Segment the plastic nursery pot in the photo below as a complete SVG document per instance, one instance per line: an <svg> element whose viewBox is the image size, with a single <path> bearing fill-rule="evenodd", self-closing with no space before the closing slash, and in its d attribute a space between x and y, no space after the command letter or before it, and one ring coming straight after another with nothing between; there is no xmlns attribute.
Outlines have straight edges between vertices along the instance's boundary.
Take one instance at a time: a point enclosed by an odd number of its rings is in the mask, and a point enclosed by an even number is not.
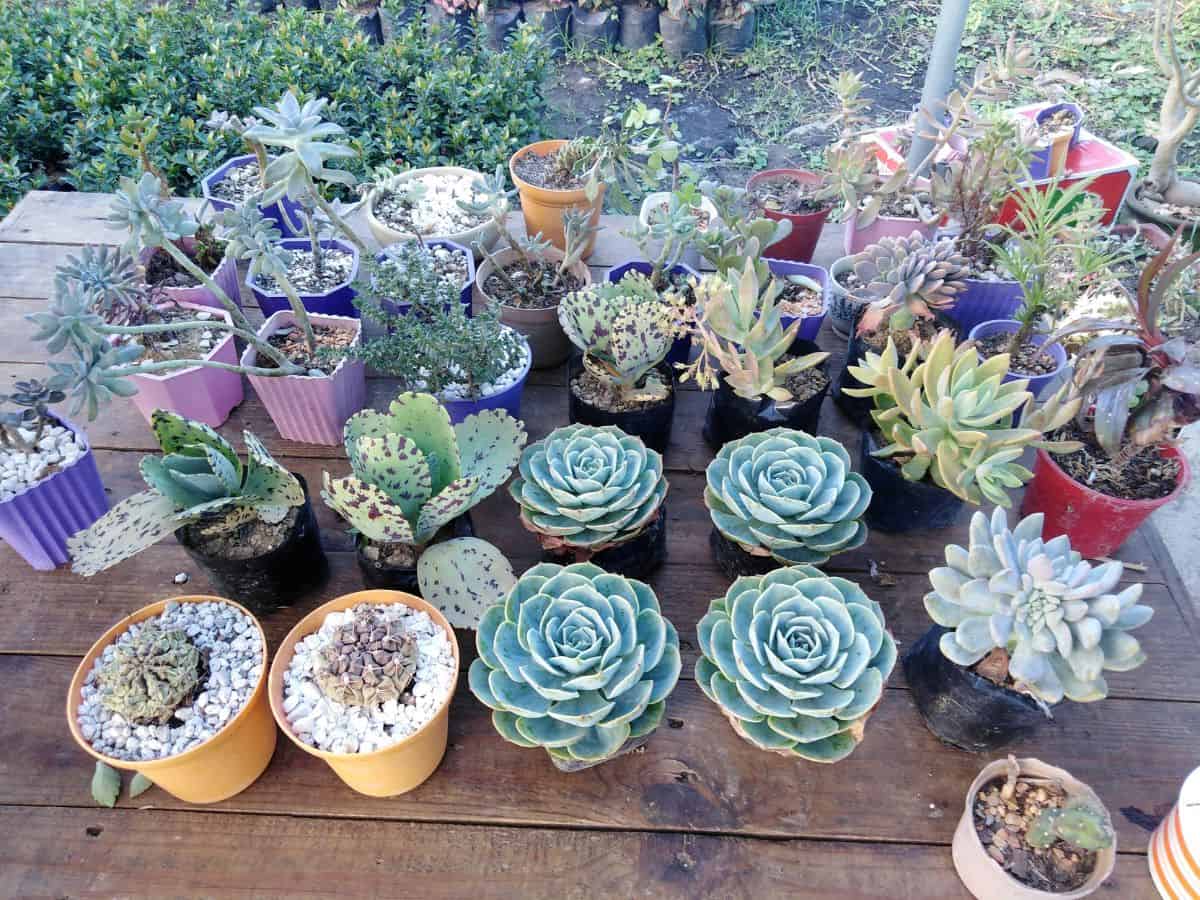
<svg viewBox="0 0 1200 900"><path fill-rule="evenodd" d="M783 566L770 555L758 555L747 552L734 542L728 539L713 526L709 536L709 544L713 557L723 574L730 579L752 575L763 575Z"/></svg>
<svg viewBox="0 0 1200 900"><path fill-rule="evenodd" d="M946 658L939 648L940 637L949 630L934 624L903 656L902 664L914 701L928 729L942 742L958 749L974 752L993 751L1030 736L1049 718L1032 697L1001 686Z"/></svg>
<svg viewBox="0 0 1200 900"><path fill-rule="evenodd" d="M767 219L790 222L792 227L788 236L764 249L763 254L767 258L809 263L811 260L832 206L816 212L793 214L766 209L761 210ZM819 185L823 183L822 176L805 170L795 169L773 169L756 173L749 178L746 187L747 191L752 191L756 184L774 179L788 177L807 184Z"/></svg>
<svg viewBox="0 0 1200 900"><path fill-rule="evenodd" d="M510 42L512 37L516 32L520 24L521 8L520 3L515 3L511 6L487 10L482 16L486 31L486 45L495 52L503 51Z"/></svg>
<svg viewBox="0 0 1200 900"><path fill-rule="evenodd" d="M607 8L599 10L585 10L576 5L573 11L572 39L576 47L601 50L613 46L619 40L620 28L618 12L616 8Z"/></svg>
<svg viewBox="0 0 1200 900"><path fill-rule="evenodd" d="M816 341L819 332L829 310L830 278L829 273L823 267L810 264L785 260L766 258L770 272L779 280L784 282L789 275L799 275L807 277L815 281L821 286L823 307L819 315L802 316L802 324L797 334L797 339L812 342ZM795 316L781 315L781 324L785 330L796 320Z"/></svg>
<svg viewBox="0 0 1200 900"><path fill-rule="evenodd" d="M223 309L225 308L210 289L204 283L188 287L178 286L163 286L156 288L166 298L177 303ZM208 273L214 282L237 304L241 306L241 285L236 260L225 256L213 272ZM144 248L139 254L138 263L144 270L157 252L166 252L155 248Z"/></svg>
<svg viewBox="0 0 1200 900"><path fill-rule="evenodd" d="M875 405L871 398L854 397L845 393L846 388L858 389L864 386L849 372L849 367L858 364L863 358L868 349L864 340L855 332L857 317L849 324L850 336L844 365L835 382L833 390L834 403L854 424L865 432L875 426L871 414Z"/></svg>
<svg viewBox="0 0 1200 900"><path fill-rule="evenodd" d="M570 2L550 2L550 0L526 0L522 6L526 22L536 29L546 48L555 56L559 56L564 52L567 40L571 32L572 8Z"/></svg>
<svg viewBox="0 0 1200 900"><path fill-rule="evenodd" d="M1148 860L1151 876L1162 897L1192 898L1200 897L1200 767L1184 781L1176 805L1157 827L1149 842Z"/></svg>
<svg viewBox="0 0 1200 900"><path fill-rule="evenodd" d="M708 46L707 14L703 11L698 15L686 15L678 19L664 10L659 12L659 29L662 39L663 47L668 56L678 59L704 53Z"/></svg>
<svg viewBox="0 0 1200 900"><path fill-rule="evenodd" d="M709 21L709 45L732 54L742 54L754 44L756 16L755 10L752 6L747 14L739 18L731 19L714 19Z"/></svg>
<svg viewBox="0 0 1200 900"><path fill-rule="evenodd" d="M257 556L231 559L210 555L197 548L188 526L175 531L175 536L194 562L204 569L214 587L260 616L277 608L290 605L295 599L322 585L328 574L328 563L321 546L319 529L312 506L307 484L303 476L296 475L304 491L305 502L283 542L277 547Z"/></svg>
<svg viewBox="0 0 1200 900"><path fill-rule="evenodd" d="M287 440L331 446L341 445L343 437L342 430L346 420L366 405L365 366L361 361L343 359L330 374L319 376L297 375L271 376L247 375L249 380L282 437ZM355 334L354 346L361 342L362 320L328 315L311 315L310 320L313 324L353 330ZM258 335L264 340L283 327L294 323L293 313L288 310L272 314L258 331ZM258 365L256 348L251 345L242 354L241 362L244 367Z"/></svg>
<svg viewBox="0 0 1200 900"><path fill-rule="evenodd" d="M350 788L367 796L390 797L411 791L427 780L437 768L444 755L447 743L449 710L454 691L453 687L436 715L416 732L394 744L372 752L347 754L324 751L304 742L293 732L283 708L284 676L291 662L297 642L319 630L327 615L362 604L382 604L401 603L412 609L425 612L447 635L454 655L456 674L460 664L459 646L453 630L439 610L420 598L408 593L384 590L366 590L341 596L322 605L306 616L289 632L278 649L271 666L268 685L271 711L281 730L303 751L325 761Z"/></svg>
<svg viewBox="0 0 1200 900"><path fill-rule="evenodd" d="M625 49L635 50L654 44L659 28L659 7L655 4L642 3L635 0L632 2L622 2L620 8L620 43Z"/></svg>
<svg viewBox="0 0 1200 900"><path fill-rule="evenodd" d="M966 888L978 900L1078 900L1091 895L1111 876L1115 864L1117 844L1115 834L1111 847L1097 851L1095 868L1084 884L1075 890L1062 892L1041 891L1028 886L1012 877L986 852L975 829L973 806L978 791L989 783L1008 774L1007 761L997 760L985 766L971 784L966 795L963 814L956 827L952 843L952 855L956 872ZM1054 780L1060 783L1070 798L1079 797L1090 806L1109 815L1101 800L1090 787L1074 778L1067 771L1047 764L1035 758L1022 758L1017 761L1022 775Z"/></svg>
<svg viewBox="0 0 1200 900"><path fill-rule="evenodd" d="M612 283L618 283L628 272L633 271L648 276L653 272L653 265L643 260L632 260L613 267L606 275L606 280ZM665 361L674 370L675 364L689 362L692 345L690 335L678 338L674 341ZM668 274L673 277L686 279L699 278L699 273L692 267L683 262L672 267Z"/></svg>
<svg viewBox="0 0 1200 900"><path fill-rule="evenodd" d="M249 610L229 600L217 596L188 595L158 601L140 609L117 622L94 644L79 664L70 684L66 710L71 734L82 748L92 756L115 768L140 772L165 791L182 801L201 804L214 803L236 795L251 785L268 766L275 748L277 733L267 701L266 682L267 643L260 624L254 619L263 654L263 663L258 680L245 706L211 738L199 745L176 755L156 760L121 760L95 751L79 729L77 712L82 700L82 687L101 653L132 625L161 614L169 603L219 602L227 604L254 618Z"/></svg>
<svg viewBox="0 0 1200 900"><path fill-rule="evenodd" d="M1079 143L1084 116L1081 108L1073 103L1058 103L1046 107L1038 112L1033 119L1038 126L1063 110L1073 113L1075 121L1073 129L1055 136L1049 144L1036 148L1032 153L1029 164L1029 170L1032 180L1037 181L1064 174L1066 167L1069 151Z"/></svg>
<svg viewBox="0 0 1200 900"><path fill-rule="evenodd" d="M257 166L257 161L253 153L233 158L208 174L201 181L201 190L206 201L217 212L233 209L239 204L221 198L215 194L215 186L226 178L232 170L248 166ZM284 238L289 238L303 233L303 220L300 205L284 196L279 202L258 207L263 216L275 222ZM229 296L237 298L236 293Z"/></svg>
<svg viewBox="0 0 1200 900"><path fill-rule="evenodd" d="M957 521L964 505L963 500L929 480L911 481L902 476L899 465L888 459L875 458L871 454L879 448L870 430L862 432L860 471L872 489L873 497L864 517L869 526L882 532L893 533L950 527Z"/></svg>
<svg viewBox="0 0 1200 900"><path fill-rule="evenodd" d="M432 29L437 28L450 29L457 47L463 48L470 44L474 37L475 31L474 16L471 9L465 8L452 12L448 12L437 3L429 1L425 3L426 19L427 25Z"/></svg>
<svg viewBox="0 0 1200 900"><path fill-rule="evenodd" d="M541 233L557 249L565 251L562 216L569 209L591 209L591 224L599 223L606 185L600 181L599 191L594 201L589 200L584 187L568 190L553 190L534 185L525 181L517 174L516 163L525 156L532 153L541 156L553 154L566 144L567 140L557 139L536 142L521 148L510 159L509 166L510 176L517 187L527 234ZM583 258L587 258L593 251L595 242L594 235L584 250Z"/></svg>
<svg viewBox="0 0 1200 900"><path fill-rule="evenodd" d="M854 297L838 282L838 276L853 270L854 262L852 257L844 256L835 261L829 268L829 276L828 315L834 332L843 337L848 338L866 303Z"/></svg>
<svg viewBox="0 0 1200 900"><path fill-rule="evenodd" d="M453 423L460 423L468 416L486 409L503 409L515 418L520 418L520 408L523 389L531 367L532 357L526 341L526 351L525 360L514 382L502 389L475 399L463 399L444 396L439 396L439 400L449 413Z"/></svg>
<svg viewBox="0 0 1200 900"><path fill-rule="evenodd" d="M1011 369L1005 374L1003 381L1008 382L1019 379L1025 379L1029 381L1028 389L1036 399L1058 377L1068 365L1068 357L1065 349L1059 343L1051 343L1047 346L1048 334L1032 334L1029 342L1040 347L1045 347L1044 353L1056 362L1053 372L1042 375L1025 374ZM1019 322L1001 319L982 322L971 329L967 337L972 340L978 340L998 334L1015 334L1021 327Z"/></svg>
<svg viewBox="0 0 1200 900"><path fill-rule="evenodd" d="M912 217L877 216L871 223L860 227L857 222L857 214L852 214L844 224L843 248L847 255L853 255L870 245L878 242L885 237L909 237L915 230L927 238L933 238L938 224L926 224L919 219Z"/></svg>
<svg viewBox="0 0 1200 900"><path fill-rule="evenodd" d="M961 333L970 333L976 326L989 321L1011 319L1022 306L1024 299L1024 285L1012 280L990 280L966 279L966 291L959 295L945 313L947 317L956 323Z"/></svg>
<svg viewBox="0 0 1200 900"><path fill-rule="evenodd" d="M568 422L600 427L614 425L626 433L639 438L650 448L665 456L670 441L677 391L673 370L665 360L655 369L671 387L668 399L640 409L613 412L599 408L578 397L572 386L574 382L584 371L581 353L573 353L568 362Z"/></svg>
<svg viewBox="0 0 1200 900"><path fill-rule="evenodd" d="M550 549L543 546L541 560L566 565L578 562L591 562L608 572L644 581L665 562L668 556L666 507L665 502L658 510L654 519L634 538L591 554L568 547Z"/></svg>
<svg viewBox="0 0 1200 900"><path fill-rule="evenodd" d="M443 248L462 255L466 259L467 275L460 293L460 301L469 317L472 313L472 301L477 273L474 255L466 246L450 240L441 238L424 241L429 248ZM380 304L386 311L393 314L404 315L408 313L411 303L395 303L389 300L381 299ZM382 252L376 256L377 262L384 262L386 258L386 253Z"/></svg>
<svg viewBox="0 0 1200 900"><path fill-rule="evenodd" d="M359 261L358 249L352 244L339 240L321 240L320 245L326 249L337 249L352 254L351 270L343 282L319 294L309 294L299 291L300 298L308 312L329 316L338 316L357 318L361 315L352 302L357 293L353 286L358 276ZM290 311L290 304L285 294L267 292L257 284L248 272L245 282L255 297L264 316L269 316L280 311ZM279 245L288 250L309 251L311 244L307 237L283 239Z"/></svg>
<svg viewBox="0 0 1200 900"><path fill-rule="evenodd" d="M643 200L639 212L639 222L649 229L652 214L669 203L670 193L660 191L648 194ZM679 264L693 270L699 268L701 264L700 254L694 244L685 247L679 257ZM708 222L705 226L705 230L712 227L719 221L719 214L714 204L706 197L701 197L700 202L691 208L700 210L707 214ZM655 257L661 254L663 242L657 239L648 239L645 249L648 255Z"/></svg>
<svg viewBox="0 0 1200 900"><path fill-rule="evenodd" d="M75 434L84 448L75 462L58 470L0 503L0 538L14 550L36 571L50 571L70 561L66 546L67 538L90 526L108 510L109 502L99 475L95 459L84 431L65 419L56 416L57 422Z"/></svg>
<svg viewBox="0 0 1200 900"><path fill-rule="evenodd" d="M392 176L370 191L365 206L365 214L368 226L374 238L383 248L395 243L415 240L414 234L397 230L383 222L375 213L376 205L381 196L410 181L432 176L457 177L473 180L485 178L483 174L475 170L453 166L441 166L414 169ZM498 231L490 220L469 230L436 235L422 235L425 244L430 245L449 243L467 249L477 261L481 257L475 247L477 243L490 250L498 238Z"/></svg>
<svg viewBox="0 0 1200 900"><path fill-rule="evenodd" d="M501 303L499 307L501 322L526 336L532 353L532 369L550 368L559 365L569 356L571 345L558 319L558 306L539 308L524 308ZM491 260L485 258L479 267L473 288L474 307L481 310L497 302L486 290L487 282L496 269ZM569 271L585 286L592 283L589 267L580 260ZM511 248L494 253L492 257L501 267L506 266L519 258L519 253ZM544 254L545 259L557 265L563 260L563 252L551 247Z"/></svg>
<svg viewBox="0 0 1200 900"><path fill-rule="evenodd" d="M1129 500L1111 496L1092 489L1074 480L1061 468L1045 450L1036 450L1033 479L1027 484L1021 506L1022 517L1039 512L1044 514L1043 535L1049 538L1062 534L1068 535L1073 548L1089 559L1109 556L1121 547L1153 511L1172 502L1185 490L1190 480L1190 467L1186 456L1174 447L1165 446L1160 448L1162 458L1177 460L1180 468L1175 489L1166 496L1150 500Z"/></svg>
<svg viewBox="0 0 1200 900"><path fill-rule="evenodd" d="M399 566L391 565L384 561L370 558L364 551L364 542L360 534L355 542L357 562L365 587L373 589L383 589L403 591L421 597L416 566ZM476 536L471 515L467 512L453 519L431 543L455 538Z"/></svg>

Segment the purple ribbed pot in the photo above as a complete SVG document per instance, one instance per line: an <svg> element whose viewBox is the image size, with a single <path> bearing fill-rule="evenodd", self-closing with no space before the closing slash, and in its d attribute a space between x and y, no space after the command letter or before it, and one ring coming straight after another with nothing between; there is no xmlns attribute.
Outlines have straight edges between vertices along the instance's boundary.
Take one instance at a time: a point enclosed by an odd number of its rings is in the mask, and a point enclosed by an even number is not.
<svg viewBox="0 0 1200 900"><path fill-rule="evenodd" d="M165 286L157 289L174 302L220 309L225 308L210 289L202 283L191 287ZM215 271L210 274L213 280L237 305L241 306L241 285L235 260L225 257ZM139 264L146 268L157 248L144 248L139 255Z"/></svg>
<svg viewBox="0 0 1200 900"><path fill-rule="evenodd" d="M59 418L59 422L83 439L85 449L75 463L50 475L7 501L0 502L0 539L7 543L36 570L49 571L69 561L66 545L67 539L79 531L87 528L108 510L109 505L92 451L82 430L66 420Z"/></svg>
<svg viewBox="0 0 1200 900"><path fill-rule="evenodd" d="M937 229L937 224L927 225L915 218L907 218L879 216L870 224L861 228L857 227L857 215L852 215L844 224L844 247L846 255L852 255L885 237L909 237L915 230L928 239L932 239Z"/></svg>
<svg viewBox="0 0 1200 900"><path fill-rule="evenodd" d="M957 297L953 305L946 309L946 315L958 325L961 333L966 334L983 322L1010 319L1022 305L1024 298L1023 286L1017 281L987 281L967 279L966 283L967 289Z"/></svg>
<svg viewBox="0 0 1200 900"><path fill-rule="evenodd" d="M275 222L283 237L287 238L301 234L303 230L303 222L300 205L284 196L279 202L258 207L265 217ZM235 208L238 205L218 197L213 193L213 186L224 179L231 170L255 163L257 158L252 154L232 158L204 177L201 182L202 195L217 212Z"/></svg>
<svg viewBox="0 0 1200 900"><path fill-rule="evenodd" d="M648 277L653 270L652 264L642 260L633 260L619 265L609 270L606 276L606 280L611 283L618 283L629 271L635 271ZM680 363L686 364L690 360L691 350L691 339L689 335L675 339L665 361L674 369L675 364ZM688 278L699 277L699 273L690 266L683 264L677 264L669 271L671 275L683 275Z"/></svg>
<svg viewBox="0 0 1200 900"><path fill-rule="evenodd" d="M819 283L822 289L822 312L815 316L805 316L797 335L797 339L815 342L829 308L829 273L823 267L811 264L769 258L765 259L771 273L783 279L790 275L799 275L807 277ZM795 321L797 317L782 315L781 324L785 330Z"/></svg>
<svg viewBox="0 0 1200 900"><path fill-rule="evenodd" d="M344 282L321 294L308 294L298 292L306 310L310 313L331 316L358 318L360 314L352 302L357 293L353 286L357 278L360 260L357 248L350 243L338 240L321 240L320 245L327 249L334 248L353 254L352 269ZM248 272L245 282L254 295L264 316L270 316L277 312L291 310L288 298L282 293L275 294L267 292L255 284ZM312 246L307 238L288 238L279 242L282 247L289 250L307 250Z"/></svg>
<svg viewBox="0 0 1200 900"><path fill-rule="evenodd" d="M348 360L341 361L332 374L325 376L247 376L282 437L291 441L332 446L341 445L343 437L342 430L347 418L366 406L365 365L362 361ZM361 342L362 325L360 320L334 316L312 315L309 320L314 324L355 330L354 346ZM264 340L281 328L294 322L293 313L289 310L271 314L257 333ZM257 366L257 350L249 345L241 357L242 365Z"/></svg>
<svg viewBox="0 0 1200 900"><path fill-rule="evenodd" d="M460 423L468 416L487 409L502 409L515 418L520 418L520 407L523 390L532 362L532 352L527 345L527 361L515 384L500 392L475 400L439 399L450 415L453 424Z"/></svg>
<svg viewBox="0 0 1200 900"><path fill-rule="evenodd" d="M1008 382L1020 379L1029 381L1027 389L1037 398L1063 370L1067 366L1068 358L1065 350L1059 343L1051 343L1044 351L1053 359L1056 365L1053 371L1044 375L1031 375L1009 370L1002 380ZM968 336L969 340L979 340L997 334L1014 334L1020 329L1020 323L1014 320L1001 320L983 321L970 330ZM1029 341L1038 347L1046 344L1049 335L1041 334L1032 334Z"/></svg>

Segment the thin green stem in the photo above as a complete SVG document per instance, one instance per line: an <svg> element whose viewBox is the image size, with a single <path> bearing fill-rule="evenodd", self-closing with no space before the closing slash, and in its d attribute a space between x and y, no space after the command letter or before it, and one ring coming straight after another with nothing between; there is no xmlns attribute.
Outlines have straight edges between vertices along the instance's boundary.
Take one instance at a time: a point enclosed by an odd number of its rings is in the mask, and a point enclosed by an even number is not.
<svg viewBox="0 0 1200 900"><path fill-rule="evenodd" d="M305 375L306 370L289 361L285 367L271 368L224 363L212 360L192 359L172 359L111 368L106 371L106 375L121 377L198 367L213 368L256 376L274 377L288 375Z"/></svg>
<svg viewBox="0 0 1200 900"><path fill-rule="evenodd" d="M162 245L163 249L185 270L211 291L221 304L230 314L234 323L240 328L251 332L253 327L238 304L231 299L226 292L181 249L174 242L167 240Z"/></svg>
<svg viewBox="0 0 1200 900"><path fill-rule="evenodd" d="M310 176L306 171L305 176L309 188L316 203L347 240L354 244L359 251L365 253L368 249L365 243L335 209L324 198Z"/></svg>
<svg viewBox="0 0 1200 900"><path fill-rule="evenodd" d="M302 300L286 275L280 273L275 279L282 289L289 302L295 322L301 329L307 346L310 353L316 355L316 343L311 321Z"/></svg>

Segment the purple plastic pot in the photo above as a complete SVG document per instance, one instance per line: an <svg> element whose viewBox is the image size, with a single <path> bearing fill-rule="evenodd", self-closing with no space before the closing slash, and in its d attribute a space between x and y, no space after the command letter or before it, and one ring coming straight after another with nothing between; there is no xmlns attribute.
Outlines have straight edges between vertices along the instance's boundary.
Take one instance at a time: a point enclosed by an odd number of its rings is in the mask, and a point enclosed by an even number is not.
<svg viewBox="0 0 1200 900"><path fill-rule="evenodd" d="M285 239L303 233L303 220L298 203L284 197L279 202L258 207L264 216L274 221ZM222 211L235 208L237 204L215 196L213 192L213 186L225 178L232 169L239 168L256 163L256 157L252 154L232 158L204 177L201 182L203 196L215 210Z"/></svg>
<svg viewBox="0 0 1200 900"><path fill-rule="evenodd" d="M324 293L313 295L300 293L300 297L307 312L321 315L358 318L360 314L352 302L357 292L353 286L358 276L359 256L357 248L352 244L339 240L321 240L320 245L326 249L336 248L352 254L353 258L350 274L345 281ZM264 316L270 316L277 312L291 309L286 295L266 292L254 282L248 273L245 282L252 291ZM284 238L279 244L287 250L308 250L311 246L309 238Z"/></svg>
<svg viewBox="0 0 1200 900"><path fill-rule="evenodd" d="M1067 366L1068 358L1065 350L1059 343L1052 343L1044 350L1055 362L1056 366L1053 372L1043 375L1029 375L1009 370L1002 380L1008 382L1020 379L1028 380L1028 390L1037 398L1063 370ZM997 334L1014 334L1020 329L1020 323L1013 320L993 320L979 323L968 334L968 339L977 340ZM1029 340L1039 347L1045 345L1048 338L1046 334L1033 334Z"/></svg>
<svg viewBox="0 0 1200 900"><path fill-rule="evenodd" d="M492 395L472 400L438 398L449 413L452 421L456 424L461 422L468 416L487 409L503 409L515 418L520 418L520 406L523 390L532 362L532 353L526 346L527 355L525 364L516 382L506 389Z"/></svg>
<svg viewBox="0 0 1200 900"><path fill-rule="evenodd" d="M879 216L870 224L861 228L857 227L857 215L852 215L844 224L844 247L846 255L852 255L885 237L909 237L915 230L927 238L932 238L936 232L937 224L928 225L915 218Z"/></svg>
<svg viewBox="0 0 1200 900"><path fill-rule="evenodd" d="M58 422L81 438L85 449L73 464L54 473L0 504L0 539L7 543L36 570L49 571L69 561L66 542L69 537L91 525L108 510L109 505L92 451L82 430L65 419L58 418Z"/></svg>
<svg viewBox="0 0 1200 900"><path fill-rule="evenodd" d="M652 264L643 260L632 260L619 265L611 269L606 276L606 280L611 283L618 283L629 271L635 271L647 276L651 274L653 268ZM673 368L678 363L687 363L690 358L692 345L690 336L676 338L665 360ZM684 264L677 264L670 270L669 275L682 275L688 278L699 277L699 273L691 267Z"/></svg>
<svg viewBox="0 0 1200 900"><path fill-rule="evenodd" d="M1010 319L1021 306L1024 300L1023 286L1018 282L1009 280L989 281L966 279L967 289L957 297L953 305L946 309L946 315L959 325L960 333L967 334L980 323L996 320Z"/></svg>
<svg viewBox="0 0 1200 900"><path fill-rule="evenodd" d="M803 322L797 335L797 339L815 342L829 308L829 273L825 268L816 265L769 258L765 259L772 274L784 278L790 275L801 275L812 279L820 284L822 289L822 310L820 315L803 317ZM782 325L785 331L797 317L782 315L781 319Z"/></svg>
<svg viewBox="0 0 1200 900"><path fill-rule="evenodd" d="M138 389L132 400L139 411L149 423L154 410L161 408L204 423L212 427L218 427L226 421L232 409L244 400L244 389L240 372L198 366L159 374L134 375L131 379ZM208 360L237 365L238 360L233 334L227 333L204 358ZM209 307L198 304L180 304L185 307L201 311L210 311ZM231 316L221 309L218 313L226 323L231 323Z"/></svg>
<svg viewBox="0 0 1200 900"><path fill-rule="evenodd" d="M165 286L157 289L165 296L177 303L224 309L223 305L206 285L200 284L192 287ZM241 306L241 286L236 261L226 256L214 272L209 273L214 281L237 305ZM144 248L139 255L138 262L144 268L148 265L157 248Z"/></svg>
<svg viewBox="0 0 1200 900"><path fill-rule="evenodd" d="M365 363L347 359L340 362L332 374L324 376L247 376L283 439L330 446L341 445L343 438L342 430L347 418L366 406ZM313 315L309 318L315 324L355 330L355 347L362 341L362 325L361 320L335 316ZM279 329L294 322L293 313L288 310L274 313L265 321L258 333L264 340ZM257 366L257 350L248 345L240 360L244 366Z"/></svg>
<svg viewBox="0 0 1200 900"><path fill-rule="evenodd" d="M460 300L468 317L472 316L472 308L473 288L476 277L476 268L473 253L467 248L455 242L443 239L426 240L426 245L430 247L440 247L462 254L467 261L467 278L460 293ZM384 310L392 314L406 315L411 305L407 302L398 304L382 298L379 303ZM377 262L383 262L386 254L382 252L376 256Z"/></svg>
<svg viewBox="0 0 1200 900"><path fill-rule="evenodd" d="M1068 151L1079 143L1084 116L1081 108L1073 103L1065 102L1051 105L1039 111L1034 118L1035 124L1040 124L1056 113L1065 110L1073 111L1076 120L1068 146ZM1053 145L1047 145L1034 150L1030 158L1029 169L1032 180L1037 181L1051 177L1052 157L1054 150Z"/></svg>

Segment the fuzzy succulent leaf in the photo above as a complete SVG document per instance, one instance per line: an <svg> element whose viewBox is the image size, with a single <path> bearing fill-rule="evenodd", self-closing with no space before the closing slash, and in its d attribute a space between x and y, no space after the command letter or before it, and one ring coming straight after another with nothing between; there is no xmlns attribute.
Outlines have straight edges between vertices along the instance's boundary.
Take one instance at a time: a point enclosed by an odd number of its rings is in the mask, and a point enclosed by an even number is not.
<svg viewBox="0 0 1200 900"><path fill-rule="evenodd" d="M480 481L475 476L464 476L449 485L437 495L430 498L421 508L414 534L417 541L423 543L433 537L439 529L455 518L463 514L479 502L484 494Z"/></svg>
<svg viewBox="0 0 1200 900"><path fill-rule="evenodd" d="M1083 802L1073 802L1064 807L1043 809L1030 825L1026 837L1031 847L1047 849L1060 839L1070 846L1087 851L1098 851L1112 846L1114 839L1113 827L1105 811L1090 806Z"/></svg>
<svg viewBox="0 0 1200 900"><path fill-rule="evenodd" d="M512 566L496 547L478 538L464 537L433 544L422 553L417 564L417 575L422 597L439 609L454 628L476 629L483 614L488 608L502 601L517 581Z"/></svg>
<svg viewBox="0 0 1200 900"><path fill-rule="evenodd" d="M448 410L430 394L404 392L391 402L386 415L378 414L363 423L375 432L403 434L417 445L430 468L431 491L434 495L463 474L458 443L465 432L452 426Z"/></svg>
<svg viewBox="0 0 1200 900"><path fill-rule="evenodd" d="M155 409L151 417L151 428L161 449L164 454L178 453L193 456L205 456L204 447L210 447L219 451L234 467L241 477L242 465L234 448L219 434L212 428L204 423L187 419L179 414L163 409Z"/></svg>
<svg viewBox="0 0 1200 900"><path fill-rule="evenodd" d="M133 800L154 786L154 782L141 772L135 772L128 786L128 797Z"/></svg>
<svg viewBox="0 0 1200 900"><path fill-rule="evenodd" d="M97 804L109 808L114 808L119 797L121 785L121 776L119 771L101 760L97 760L91 782L91 794Z"/></svg>
<svg viewBox="0 0 1200 900"><path fill-rule="evenodd" d="M400 509L403 516L411 522L417 519L423 506L433 494L430 470L427 460L414 441L399 433L389 433L379 437L367 436L359 437L347 450L352 468L359 480L377 487Z"/></svg>

